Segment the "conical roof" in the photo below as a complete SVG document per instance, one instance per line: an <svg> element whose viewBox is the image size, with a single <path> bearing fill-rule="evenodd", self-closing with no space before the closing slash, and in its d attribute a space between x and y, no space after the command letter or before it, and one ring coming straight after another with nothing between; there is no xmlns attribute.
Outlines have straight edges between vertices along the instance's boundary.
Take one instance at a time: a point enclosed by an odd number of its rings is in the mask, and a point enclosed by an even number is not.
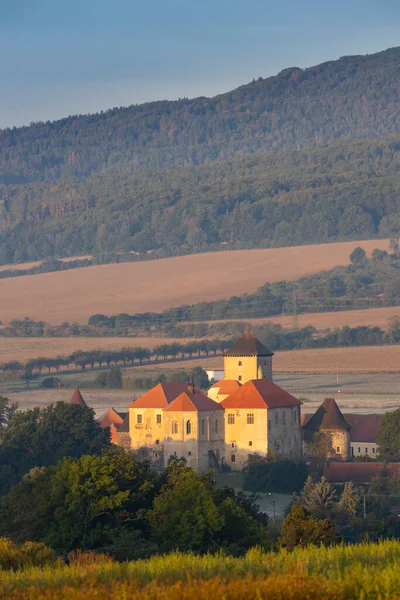
<svg viewBox="0 0 400 600"><path fill-rule="evenodd" d="M326 398L322 404L308 422L303 426L303 430L308 431L333 430L350 430L351 428L341 412L336 402L333 398Z"/></svg>
<svg viewBox="0 0 400 600"><path fill-rule="evenodd" d="M78 405L82 407L86 407L87 406L85 400L84 400L78 387L77 387L74 392L72 397L70 401L70 404L73 404Z"/></svg>
<svg viewBox="0 0 400 600"><path fill-rule="evenodd" d="M253 335L249 329L248 329L242 337L241 336L234 345L224 353L224 356L251 356L255 355L260 356L273 356L274 353L270 350L263 344Z"/></svg>

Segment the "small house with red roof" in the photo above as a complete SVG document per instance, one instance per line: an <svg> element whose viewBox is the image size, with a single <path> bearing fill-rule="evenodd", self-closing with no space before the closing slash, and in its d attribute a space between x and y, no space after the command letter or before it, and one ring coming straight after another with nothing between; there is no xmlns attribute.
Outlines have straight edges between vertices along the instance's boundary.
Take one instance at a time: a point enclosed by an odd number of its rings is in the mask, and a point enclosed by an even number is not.
<svg viewBox="0 0 400 600"><path fill-rule="evenodd" d="M343 415L334 398L326 398L313 416L304 424L302 428L304 447L304 455L311 454L318 443L323 448L327 458L334 458L344 460L348 460L350 456L350 433L351 427Z"/></svg>
<svg viewBox="0 0 400 600"><path fill-rule="evenodd" d="M301 434L300 401L268 379L256 379L247 382L220 403L225 412L225 453L227 464L235 470L241 470L246 464L250 454L256 453L264 456L272 452L282 457L293 458L301 456L302 449L301 442Z"/></svg>
<svg viewBox="0 0 400 600"><path fill-rule="evenodd" d="M111 406L97 421L101 428L109 427L111 434L111 442L118 445L118 434L120 428L124 422L124 420L128 413L119 413Z"/></svg>

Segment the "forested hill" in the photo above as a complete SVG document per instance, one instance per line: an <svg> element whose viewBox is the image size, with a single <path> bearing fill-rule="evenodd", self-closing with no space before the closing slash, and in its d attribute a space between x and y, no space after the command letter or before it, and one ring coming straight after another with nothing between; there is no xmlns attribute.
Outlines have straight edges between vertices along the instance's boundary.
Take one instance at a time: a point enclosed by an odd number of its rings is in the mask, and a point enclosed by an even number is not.
<svg viewBox="0 0 400 600"><path fill-rule="evenodd" d="M120 255L104 256L107 252L136 252L140 255L121 255L141 259L147 256L146 251L153 250L156 257L219 249L267 247L340 240L370 238L376 236L387 237L400 231L400 135L378 140L340 141L325 147L264 153L204 165L165 169L142 169L135 173L128 172L21 185L0 186L0 264L57 256L94 253L102 260L120 260Z"/></svg>
<svg viewBox="0 0 400 600"><path fill-rule="evenodd" d="M0 134L0 183L9 184L33 182L74 176L86 177L92 174L141 168L160 168L202 163L230 158L238 154L323 145L339 139L375 138L400 133L399 104L400 72L400 48L394 48L374 55L346 57L307 69L291 68L267 79L260 79L226 94L211 98L159 102L110 110L100 114L68 118L54 122L38 123L27 127L3 130Z"/></svg>

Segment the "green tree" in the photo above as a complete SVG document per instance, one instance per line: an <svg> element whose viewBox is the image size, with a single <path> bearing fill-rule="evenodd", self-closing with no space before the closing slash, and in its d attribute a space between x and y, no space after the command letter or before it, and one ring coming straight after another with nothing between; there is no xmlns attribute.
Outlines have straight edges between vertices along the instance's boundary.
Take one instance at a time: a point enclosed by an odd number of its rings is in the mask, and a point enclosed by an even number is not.
<svg viewBox="0 0 400 600"><path fill-rule="evenodd" d="M323 546L328 546L335 542L336 536L335 531L335 527L329 519L319 519L314 516L303 507L294 504L290 513L285 519L283 523L280 537L277 544L281 548L285 548L291 552L296 546L305 547L309 545Z"/></svg>
<svg viewBox="0 0 400 600"><path fill-rule="evenodd" d="M350 259L351 263L356 264L361 264L365 263L366 259L366 253L365 251L362 247L358 246L352 251L350 255Z"/></svg>
<svg viewBox="0 0 400 600"><path fill-rule="evenodd" d="M385 413L382 418L379 430L377 434L377 443L379 447L379 453L380 457L392 460L400 460L400 408L394 411Z"/></svg>
<svg viewBox="0 0 400 600"><path fill-rule="evenodd" d="M357 511L357 507L360 500L360 496L358 491L352 482L346 482L343 490L338 504L340 508L349 514L354 516Z"/></svg>
<svg viewBox="0 0 400 600"><path fill-rule="evenodd" d="M331 508L335 501L336 495L336 491L326 479L325 477L321 477L320 481L314 484L314 485L310 491L308 500L306 504L310 508L314 507L318 507Z"/></svg>

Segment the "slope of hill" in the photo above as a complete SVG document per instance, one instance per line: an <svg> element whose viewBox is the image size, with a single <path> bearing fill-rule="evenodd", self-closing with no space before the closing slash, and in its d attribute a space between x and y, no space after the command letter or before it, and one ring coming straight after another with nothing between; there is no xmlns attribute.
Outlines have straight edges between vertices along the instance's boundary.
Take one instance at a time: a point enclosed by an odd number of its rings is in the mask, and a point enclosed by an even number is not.
<svg viewBox="0 0 400 600"><path fill-rule="evenodd" d="M95 253L100 262L111 262L122 259L118 253L125 253L125 260L148 258L147 251L154 251L153 256L159 257L222 249L283 246L387 236L400 229L400 136L381 140L337 143L324 148L264 154L206 165L163 170L142 170L136 174L98 175L87 178L11 186L0 186L0 264L45 258Z"/></svg>
<svg viewBox="0 0 400 600"><path fill-rule="evenodd" d="M369 138L399 133L400 48L393 48L373 55L345 57L306 69L288 68L272 78L258 80L215 98L158 102L108 111L93 115L69 117L55 122L37 123L27 127L7 129L0 133L0 183L21 183L71 176L87 176L93 173L135 166L159 168L224 159L241 152L265 151L325 144L333 140Z"/></svg>
<svg viewBox="0 0 400 600"><path fill-rule="evenodd" d="M74 270L13 278L0 280L0 321L5 323L14 318L30 317L57 324L64 321L85 323L95 313L111 314L156 311L175 306L219 299L253 291L267 281L294 280L302 276L349 263L349 255L356 246L357 242L342 243L273 249L212 253L171 258L144 262L88 267ZM362 245L368 253L375 248L388 249L388 240L362 241Z"/></svg>

